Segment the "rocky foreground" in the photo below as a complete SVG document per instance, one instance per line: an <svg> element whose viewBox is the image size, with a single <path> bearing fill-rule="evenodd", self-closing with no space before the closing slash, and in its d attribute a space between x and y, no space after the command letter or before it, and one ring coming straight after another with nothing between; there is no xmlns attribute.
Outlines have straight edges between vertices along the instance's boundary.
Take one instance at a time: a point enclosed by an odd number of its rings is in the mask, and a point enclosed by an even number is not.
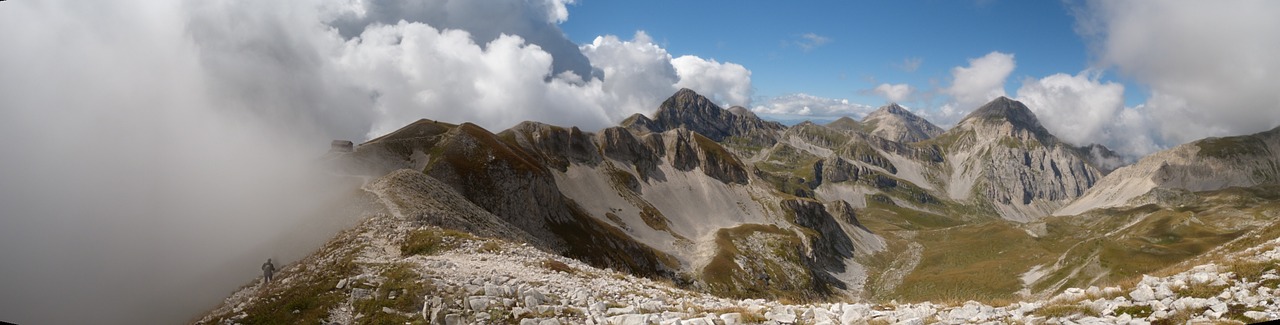
<svg viewBox="0 0 1280 325"><path fill-rule="evenodd" d="M953 305L933 303L818 303L794 304L756 299L726 299L676 288L672 285L598 268L520 244L417 224L388 214L378 214L339 236L318 253L280 271L278 281L264 287L256 284L240 289L196 324L314 323L329 324L859 324L998 323L1062 324L1123 323L1255 322L1280 318L1280 299L1275 295L1280 279L1276 266L1280 259L1280 240L1274 239L1239 253L1216 258L1216 264L1204 264L1166 277L1146 277L1131 286L1067 290L1049 299L994 306L972 301Z"/></svg>

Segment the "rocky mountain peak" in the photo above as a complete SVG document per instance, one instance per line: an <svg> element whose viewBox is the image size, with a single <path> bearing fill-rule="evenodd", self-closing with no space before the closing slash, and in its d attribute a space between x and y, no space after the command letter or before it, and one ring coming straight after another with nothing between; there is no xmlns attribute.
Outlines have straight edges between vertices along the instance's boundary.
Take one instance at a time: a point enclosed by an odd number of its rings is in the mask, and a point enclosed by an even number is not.
<svg viewBox="0 0 1280 325"><path fill-rule="evenodd" d="M714 118L724 113L724 110L709 99L688 88L682 88L662 103L659 109L658 117L662 117L666 113L670 114L673 111L680 111L691 112L696 115L710 118Z"/></svg>
<svg viewBox="0 0 1280 325"><path fill-rule="evenodd" d="M773 145L774 135L785 128L779 123L762 120L745 108L738 107L727 110L692 90L686 88L680 90L663 102L652 119L641 116L634 116L623 121L622 126L635 131L652 132L659 133L683 127L718 142L728 137L742 137L763 145Z"/></svg>
<svg viewBox="0 0 1280 325"><path fill-rule="evenodd" d="M867 115L862 122L862 127L867 133L891 140L906 143L921 141L935 137L943 133L943 130L930 122L912 113L896 103L891 103Z"/></svg>
<svg viewBox="0 0 1280 325"><path fill-rule="evenodd" d="M883 112L896 115L901 115L916 116L911 113L903 107L896 103L891 103L878 109L876 112Z"/></svg>
<svg viewBox="0 0 1280 325"><path fill-rule="evenodd" d="M956 127L939 137L949 153L947 159L953 164L951 179L948 185L948 193L954 199L965 199L977 194L992 203L998 214L1007 219L1026 222L1046 215L1079 197L1105 174L1094 165L1093 153L1106 153L1100 148L1080 148L1061 142L1041 125L1033 112L1020 102L1001 96L971 112Z"/></svg>
<svg viewBox="0 0 1280 325"><path fill-rule="evenodd" d="M1025 104L1007 97L1001 96L982 106L972 112L963 119L960 124L970 124L982 122L1007 122L1016 128L1028 130L1045 136L1050 133L1041 125L1036 116Z"/></svg>

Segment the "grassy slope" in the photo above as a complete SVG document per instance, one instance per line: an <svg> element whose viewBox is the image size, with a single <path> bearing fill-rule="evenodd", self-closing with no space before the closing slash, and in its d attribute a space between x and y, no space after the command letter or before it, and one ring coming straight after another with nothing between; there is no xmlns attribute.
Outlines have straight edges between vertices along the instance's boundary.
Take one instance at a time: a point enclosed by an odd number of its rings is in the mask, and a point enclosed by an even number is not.
<svg viewBox="0 0 1280 325"><path fill-rule="evenodd" d="M1131 283L1145 274L1159 274L1203 258L1206 253L1220 247L1225 251L1237 251L1280 235L1280 224L1275 223L1280 209L1280 188L1262 187L1200 193L1201 202L1180 207L1162 208L1153 205L1121 210L1115 209L1078 216L1045 218L1047 233L1037 237L1022 229L1026 226L999 220L962 223L953 219L893 206L869 198L870 205L858 215L863 224L890 240L889 251L864 261L875 272L883 272L907 250L908 241L924 246L919 263L892 292L869 292L876 300L923 301L951 301L978 300L997 304L1019 298L1015 293L1022 288L1020 275L1038 264L1049 271L1031 287L1033 293L1044 291L1053 292L1070 287L1105 286Z"/></svg>

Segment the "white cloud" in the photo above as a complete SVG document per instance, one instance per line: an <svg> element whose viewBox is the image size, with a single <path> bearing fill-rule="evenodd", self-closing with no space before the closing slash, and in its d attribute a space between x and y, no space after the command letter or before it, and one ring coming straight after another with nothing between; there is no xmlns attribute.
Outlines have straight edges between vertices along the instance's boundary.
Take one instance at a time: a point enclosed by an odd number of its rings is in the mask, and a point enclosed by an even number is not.
<svg viewBox="0 0 1280 325"><path fill-rule="evenodd" d="M558 75L565 71L572 71L584 80L597 77L586 57L578 51L578 45L567 39L558 24L568 19L568 10L566 5L575 2L560 0L496 1L405 0L321 0L320 6L332 6L331 19L323 22L334 27L347 39L360 35L366 27L374 24L395 25L402 21L423 23L441 30L465 30L469 32L474 42L482 47L504 35L519 36L528 43L537 45L552 56L554 74ZM333 6L338 1L353 1L346 6Z"/></svg>
<svg viewBox="0 0 1280 325"><path fill-rule="evenodd" d="M1047 129L1059 138L1076 145L1102 144L1122 154L1132 157L1148 153L1155 149L1145 121L1141 119L1140 110L1124 108L1124 86L1114 82L1100 82L1096 72L1086 71L1073 76L1059 73L1039 79L1026 79L1017 92L1017 99L1027 105Z"/></svg>
<svg viewBox="0 0 1280 325"><path fill-rule="evenodd" d="M341 74L377 95L373 103L374 123L365 137L373 137L396 129L414 120L425 117L456 122L474 121L496 131L526 120L546 120L551 117L552 122L580 125L600 126L608 123L609 118L601 108L590 105L600 100L601 84L597 79L582 85L574 82L573 77L552 78L552 56L517 36L503 35L482 47L471 42L469 33L459 30L438 30L426 24L401 22L395 25L376 25L369 28L358 38L346 43L341 54L336 59Z"/></svg>
<svg viewBox="0 0 1280 325"><path fill-rule="evenodd" d="M877 108L866 105L851 103L846 99L837 99L821 97L800 93L780 96L772 98L763 103L752 108L753 112L771 117L784 119L813 118L831 119L848 116L860 119Z"/></svg>
<svg viewBox="0 0 1280 325"><path fill-rule="evenodd" d="M793 42L804 51L809 52L830 42L830 38L813 33L807 33L800 35L799 40Z"/></svg>
<svg viewBox="0 0 1280 325"><path fill-rule="evenodd" d="M1254 1L1200 2L1196 1L1089 1L1075 10L1079 31L1090 43L1101 67L1112 67L1150 88L1151 95L1141 109L1155 130L1160 145L1169 146L1209 136L1244 134L1265 130L1280 124L1280 98L1276 91L1280 86L1280 45L1280 22L1273 14L1280 11L1280 1Z"/></svg>
<svg viewBox="0 0 1280 325"><path fill-rule="evenodd" d="M992 52L984 56L969 60L969 66L952 68L953 81L951 86L943 91L952 96L956 107L961 110L971 110L996 98L1005 95L1004 85L1007 78L1016 66L1013 55L999 52Z"/></svg>
<svg viewBox="0 0 1280 325"><path fill-rule="evenodd" d="M1060 73L1037 79L1027 79L1017 93L1017 98L1035 112L1042 124L1057 136L1074 144L1085 144L1098 142L1106 136L1103 132L1124 107L1124 86L1113 82L1103 83L1088 75L1087 71L1074 76Z"/></svg>
<svg viewBox="0 0 1280 325"><path fill-rule="evenodd" d="M676 85L680 88L688 88L712 99L716 102L728 105L749 105L753 92L750 78L752 72L741 65L727 62L722 63L712 59L703 59L696 56L686 55L675 58L671 62L680 78Z"/></svg>
<svg viewBox="0 0 1280 325"><path fill-rule="evenodd" d="M645 32L641 31L636 33L631 41L624 41L613 35L599 36L590 44L583 45L581 49L598 69L603 71L603 80L602 95L610 95L608 107L612 107L608 115L610 121L617 121L635 113L651 113L665 97L677 90L675 84L679 79L670 54L664 49L653 43L651 39Z"/></svg>
<svg viewBox="0 0 1280 325"><path fill-rule="evenodd" d="M891 84L885 83L879 85L872 90L879 95L886 98L889 102L900 102L904 101L910 97L914 90L912 87L907 84Z"/></svg>

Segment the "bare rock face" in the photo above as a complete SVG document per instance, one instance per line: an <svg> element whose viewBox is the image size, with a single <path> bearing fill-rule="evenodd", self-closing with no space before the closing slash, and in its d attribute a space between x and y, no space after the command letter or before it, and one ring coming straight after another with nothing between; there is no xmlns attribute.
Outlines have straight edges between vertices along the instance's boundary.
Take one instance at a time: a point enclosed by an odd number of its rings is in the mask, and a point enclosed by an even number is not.
<svg viewBox="0 0 1280 325"><path fill-rule="evenodd" d="M827 182L834 183L850 181L857 181L874 173L868 168L852 164L844 159L837 157L832 157L819 161L815 166L815 174L819 176L818 183L822 183Z"/></svg>
<svg viewBox="0 0 1280 325"><path fill-rule="evenodd" d="M897 172L896 168L890 160L881 154L881 150L894 146L903 146L898 143L880 138L859 133L844 133L834 129L808 122L803 122L792 127L782 134L784 139L798 140L806 146L808 150L820 153L828 151L836 155L853 161L857 161L882 168L892 174ZM796 140L790 142L796 145ZM823 156L828 154L819 154Z"/></svg>
<svg viewBox="0 0 1280 325"><path fill-rule="evenodd" d="M781 202L782 207L794 213L794 222L801 226L813 230L818 233L818 238L811 240L811 246L815 249L814 255L824 257L815 262L830 267L843 267L842 259L852 257L853 251L853 245L849 237L841 228L834 217L823 204L812 200L802 199L788 199Z"/></svg>
<svg viewBox="0 0 1280 325"><path fill-rule="evenodd" d="M867 133L901 143L911 143L926 140L942 134L944 130L916 115L895 103L891 103L867 115L862 122L862 127Z"/></svg>
<svg viewBox="0 0 1280 325"><path fill-rule="evenodd" d="M662 146L648 146L629 131L621 127L612 127L601 130L596 136L596 140L604 157L632 164L642 179L647 181L649 177L657 168L660 157L665 151Z"/></svg>
<svg viewBox="0 0 1280 325"><path fill-rule="evenodd" d="M804 260L813 279L820 281L826 286L842 289L847 289L846 284L836 279L833 274L843 273L846 267L843 261L854 256L854 244L849 236L823 204L815 201L804 199L788 199L781 202L783 208L790 211L794 214L793 223L812 230L818 234L807 239L810 253Z"/></svg>
<svg viewBox="0 0 1280 325"><path fill-rule="evenodd" d="M551 167L563 171L571 163L578 163L594 165L600 162L601 158L592 135L585 133L576 127L567 128L549 125L544 123L526 121L498 134L498 138L514 140L516 145L530 149L529 152Z"/></svg>
<svg viewBox="0 0 1280 325"><path fill-rule="evenodd" d="M433 148L441 157L424 169L425 173L449 185L473 202L518 227L540 238L555 238L547 222L569 222L574 218L556 207L564 204L550 172L535 156L521 148L501 141L497 136L478 126L467 123L449 132L449 136Z"/></svg>
<svg viewBox="0 0 1280 325"><path fill-rule="evenodd" d="M700 167L706 175L725 183L748 184L748 173L742 162L734 155L714 141L697 133L682 128L662 134L668 148L667 152L672 153L667 157L672 165L679 170L688 171Z"/></svg>
<svg viewBox="0 0 1280 325"><path fill-rule="evenodd" d="M1237 186L1245 187L1280 182L1280 127L1252 135L1204 139L1152 154L1131 165L1116 170L1103 179L1082 197L1068 206L1056 211L1054 215L1072 215L1098 208L1129 206L1139 202L1131 201L1158 189L1186 190L1192 192L1214 190Z"/></svg>
<svg viewBox="0 0 1280 325"><path fill-rule="evenodd" d="M733 111L723 109L706 98L689 89L682 89L671 97L664 101L652 119L639 114L633 116L623 121L622 126L637 132L652 132L659 133L683 127L718 142L730 137L742 138L748 142L765 146L772 145L776 140L776 134L785 128L779 123L762 120L742 107Z"/></svg>
<svg viewBox="0 0 1280 325"><path fill-rule="evenodd" d="M425 168L425 173L450 186L468 200L514 226L547 243L549 250L582 260L595 265L606 266L645 276L671 276L673 257L638 242L611 226L591 217L574 202L566 198L557 186L551 171L532 150L508 142L478 126L467 123L451 130L430 150L440 156ZM566 147L551 145L545 147L553 149ZM598 247L611 247L611 250L599 250ZM566 133L568 139L576 138L570 133ZM537 146L538 141L525 143ZM584 135L578 139L592 139Z"/></svg>
<svg viewBox="0 0 1280 325"><path fill-rule="evenodd" d="M1077 148L1061 142L1041 126L1034 114L1022 103L1002 97L979 108L964 119L953 129L937 138L944 147L952 170L947 192L954 200L968 200L974 198L989 201L1003 218L1018 221L1029 221L1047 215L1082 195L1102 177L1102 173L1083 156Z"/></svg>

